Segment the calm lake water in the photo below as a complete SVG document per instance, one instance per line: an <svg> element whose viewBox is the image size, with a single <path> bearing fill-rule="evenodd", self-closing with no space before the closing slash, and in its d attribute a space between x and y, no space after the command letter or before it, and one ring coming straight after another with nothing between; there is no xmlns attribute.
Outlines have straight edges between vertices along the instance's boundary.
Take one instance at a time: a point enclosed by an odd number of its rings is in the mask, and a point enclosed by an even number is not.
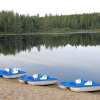
<svg viewBox="0 0 100 100"><path fill-rule="evenodd" d="M20 67L24 70L27 71L28 74L38 73L43 72L41 73L46 73L52 75L53 75L59 79L60 80L73 80L78 78L87 79L94 79L98 81L100 81L100 34L92 34L88 33L90 34L78 34L58 35L41 35L21 36L0 36L0 66L3 67Z"/></svg>

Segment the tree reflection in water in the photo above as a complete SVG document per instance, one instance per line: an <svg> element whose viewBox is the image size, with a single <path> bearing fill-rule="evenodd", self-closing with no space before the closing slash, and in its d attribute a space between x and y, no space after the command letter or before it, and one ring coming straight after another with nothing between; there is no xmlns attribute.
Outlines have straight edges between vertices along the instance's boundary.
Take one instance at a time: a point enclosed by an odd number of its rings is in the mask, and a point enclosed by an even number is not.
<svg viewBox="0 0 100 100"><path fill-rule="evenodd" d="M69 45L77 47L78 46L93 46L100 45L100 34L92 33L93 34L87 33L88 34L84 33L85 34L79 33L81 34L67 34L53 35L55 34L51 35L49 34L45 35L41 34L42 35L20 35L16 36L12 35L8 36L0 36L0 53L3 53L5 55L13 54L14 56L17 52L18 53L21 51L31 50L34 46L35 47L38 49L39 52L41 50L41 46L45 46L48 50L48 48L51 49L61 47L63 47L69 44Z"/></svg>

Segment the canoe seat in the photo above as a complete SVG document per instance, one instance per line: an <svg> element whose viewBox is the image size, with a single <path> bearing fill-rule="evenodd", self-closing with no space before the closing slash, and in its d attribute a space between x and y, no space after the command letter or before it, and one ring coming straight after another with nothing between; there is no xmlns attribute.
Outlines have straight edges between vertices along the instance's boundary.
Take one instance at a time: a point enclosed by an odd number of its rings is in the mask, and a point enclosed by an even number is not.
<svg viewBox="0 0 100 100"><path fill-rule="evenodd" d="M86 81L84 85L86 86L91 85L93 85L93 82L92 81L88 81L87 82Z"/></svg>
<svg viewBox="0 0 100 100"><path fill-rule="evenodd" d="M48 76L46 74L41 77L40 76L40 80L47 80L48 78Z"/></svg>

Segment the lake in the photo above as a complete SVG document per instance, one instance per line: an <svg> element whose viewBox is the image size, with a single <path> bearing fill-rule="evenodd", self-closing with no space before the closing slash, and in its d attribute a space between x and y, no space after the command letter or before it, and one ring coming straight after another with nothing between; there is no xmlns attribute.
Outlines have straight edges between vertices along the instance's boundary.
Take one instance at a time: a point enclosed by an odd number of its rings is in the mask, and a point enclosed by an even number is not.
<svg viewBox="0 0 100 100"><path fill-rule="evenodd" d="M0 36L0 66L4 68L5 67L20 67L24 70L27 71L28 74L39 73L46 73L52 75L53 75L59 79L60 80L74 80L78 78L89 80L93 79L97 81L100 81L100 77L99 79L100 73L100 34L92 33L93 34L88 33L84 34L78 33L80 34L69 34L49 35L51 34L46 35L40 34L42 35L32 35L26 36L28 35L19 36L21 35L15 36Z"/></svg>

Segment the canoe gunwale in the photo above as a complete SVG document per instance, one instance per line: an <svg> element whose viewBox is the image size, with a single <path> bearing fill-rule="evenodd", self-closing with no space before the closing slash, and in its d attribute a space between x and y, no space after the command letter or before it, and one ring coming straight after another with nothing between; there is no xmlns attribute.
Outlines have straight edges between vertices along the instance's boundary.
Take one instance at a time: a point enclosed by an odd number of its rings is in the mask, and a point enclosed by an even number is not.
<svg viewBox="0 0 100 100"><path fill-rule="evenodd" d="M17 74L11 75L3 75L4 78L17 78L23 76L21 75L25 75L25 73L21 74Z"/></svg>
<svg viewBox="0 0 100 100"><path fill-rule="evenodd" d="M93 86L89 87L70 87L71 92L72 91L81 92L83 91L84 92L88 91L86 92L93 91L100 91L100 86Z"/></svg>
<svg viewBox="0 0 100 100"><path fill-rule="evenodd" d="M57 80L49 80L45 81L32 81L34 82L30 81L27 81L28 84L35 85L46 85L57 84Z"/></svg>

